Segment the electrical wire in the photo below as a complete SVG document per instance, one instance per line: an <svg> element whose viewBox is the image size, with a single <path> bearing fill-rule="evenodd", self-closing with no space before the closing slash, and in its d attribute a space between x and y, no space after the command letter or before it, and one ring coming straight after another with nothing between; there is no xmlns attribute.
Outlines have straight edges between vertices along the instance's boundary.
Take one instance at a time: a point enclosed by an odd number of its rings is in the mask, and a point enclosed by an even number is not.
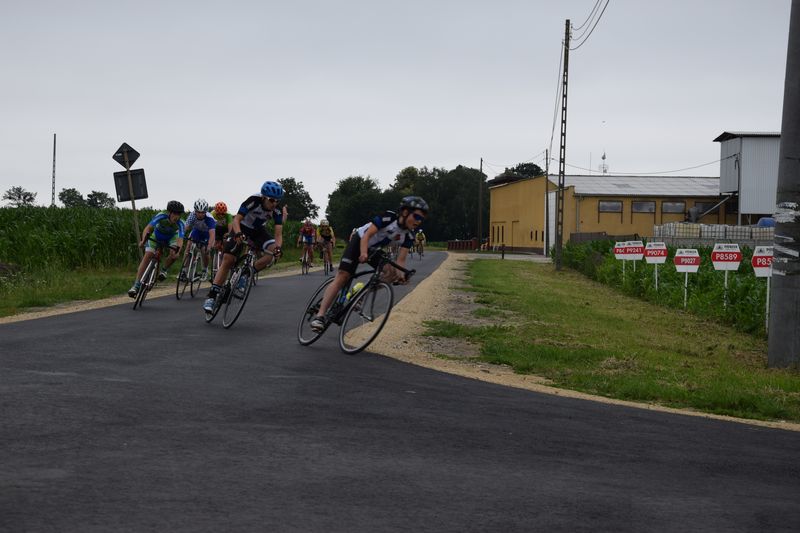
<svg viewBox="0 0 800 533"><path fill-rule="evenodd" d="M706 163L680 169L660 171L656 172L616 172L610 175L623 176L641 176L663 174L686 171L711 165L734 157L738 154L732 154L732 155ZM594 170L566 163L565 165L573 168L590 172L595 172ZM559 159L551 158L551 160L556 161Z"/></svg>
<svg viewBox="0 0 800 533"><path fill-rule="evenodd" d="M597 26L610 2L610 0L606 0L606 3L603 8L594 24L586 37L576 46L569 49L572 51L576 50L582 46L589 38Z"/></svg>
<svg viewBox="0 0 800 533"><path fill-rule="evenodd" d="M543 150L536 154L525 160L516 163L508 164L490 163L484 159L484 164L493 168L503 168L503 170L514 167L520 164L528 163L536 161L539 157L545 154L545 150Z"/></svg>
<svg viewBox="0 0 800 533"><path fill-rule="evenodd" d="M585 21L579 26L574 28L575 31L578 31L592 19L599 5L602 0L596 0L596 2L589 15Z"/></svg>
<svg viewBox="0 0 800 533"><path fill-rule="evenodd" d="M556 96L554 106L553 118L550 141L549 144L549 153L552 154L552 148L558 108L558 102L561 95L562 87L562 74L564 41L562 41L562 45L560 49L559 57L558 78L557 77Z"/></svg>

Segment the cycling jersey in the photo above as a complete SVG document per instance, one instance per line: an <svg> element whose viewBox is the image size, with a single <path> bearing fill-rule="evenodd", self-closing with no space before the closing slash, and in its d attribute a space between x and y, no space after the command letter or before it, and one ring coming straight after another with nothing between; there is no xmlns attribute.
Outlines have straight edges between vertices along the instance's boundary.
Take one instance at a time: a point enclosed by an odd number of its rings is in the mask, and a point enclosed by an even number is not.
<svg viewBox="0 0 800 533"><path fill-rule="evenodd" d="M189 238L194 241L199 242L209 242L210 231L215 230L216 226L216 222L209 212L206 212L204 218L198 218L194 211L190 213L185 224L185 231L189 231Z"/></svg>
<svg viewBox="0 0 800 533"><path fill-rule="evenodd" d="M317 233L318 238L320 238L325 241L328 242L335 238L335 235L332 226L322 227L322 226L318 228Z"/></svg>
<svg viewBox="0 0 800 533"><path fill-rule="evenodd" d="M312 244L315 233L315 229L313 225L303 225L300 229L300 236L306 244Z"/></svg>
<svg viewBox="0 0 800 533"><path fill-rule="evenodd" d="M413 244L413 239L411 231L400 227L398 220L398 215L392 211L386 211L383 215L377 216L370 222L360 227L357 231L360 238L363 237L368 228L373 224L378 227L377 233L370 238L368 242L368 248L381 247L393 242L398 244L406 248L410 248Z"/></svg>
<svg viewBox="0 0 800 533"><path fill-rule="evenodd" d="M420 232L416 234L416 241L419 242L424 242L425 240L425 234L421 232Z"/></svg>
<svg viewBox="0 0 800 533"><path fill-rule="evenodd" d="M219 214L215 211L211 211L211 215L214 219L216 223L216 229L222 229L227 231L228 227L233 221L233 216L229 213Z"/></svg>
<svg viewBox="0 0 800 533"><path fill-rule="evenodd" d="M264 226L270 219L274 220L276 226L282 225L282 212L277 208L267 211L263 206L264 197L260 195L252 195L239 207L238 214L243 216L243 219L239 225L252 229L257 229Z"/></svg>
<svg viewBox="0 0 800 533"><path fill-rule="evenodd" d="M175 222L171 222L167 212L160 212L150 220L149 224L153 229L153 233L150 238L161 243L168 243L176 238L183 238L185 226L183 221L179 219Z"/></svg>

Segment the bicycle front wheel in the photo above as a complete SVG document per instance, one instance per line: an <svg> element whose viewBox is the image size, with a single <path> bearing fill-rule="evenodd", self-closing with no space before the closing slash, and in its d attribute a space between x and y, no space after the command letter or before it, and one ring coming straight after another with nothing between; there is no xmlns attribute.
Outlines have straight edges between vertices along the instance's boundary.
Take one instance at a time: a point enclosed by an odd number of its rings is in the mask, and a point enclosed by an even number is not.
<svg viewBox="0 0 800 533"><path fill-rule="evenodd" d="M301 345L309 345L316 341L325 331L315 332L310 328L310 323L317 314L320 307L321 301L328 286L333 282L334 278L327 278L320 286L309 300L298 324L297 335L298 340Z"/></svg>
<svg viewBox="0 0 800 533"><path fill-rule="evenodd" d="M227 329L231 327L236 321L240 315L244 307L252 287L254 269L247 264L236 271L231 277L231 288L224 303L223 320L223 327Z"/></svg>
<svg viewBox="0 0 800 533"><path fill-rule="evenodd" d="M393 289L388 283L380 282L363 289L352 299L341 326L339 337L340 348L346 353L355 354L365 349L377 336L384 326L389 316L393 303Z"/></svg>
<svg viewBox="0 0 800 533"><path fill-rule="evenodd" d="M198 272L198 268L201 263L202 259L201 253L195 251L192 256L187 275L190 285L190 295L193 297L199 293L202 281Z"/></svg>
<svg viewBox="0 0 800 533"><path fill-rule="evenodd" d="M177 278L176 287L176 297L179 301L184 294L189 283L188 272L187 263L188 262L184 261ZM188 265L191 265L192 257L191 253L188 257L189 260Z"/></svg>
<svg viewBox="0 0 800 533"><path fill-rule="evenodd" d="M133 307L134 311L138 306L140 309L149 291L155 283L158 267L158 262L152 259L142 275L140 288L135 299Z"/></svg>

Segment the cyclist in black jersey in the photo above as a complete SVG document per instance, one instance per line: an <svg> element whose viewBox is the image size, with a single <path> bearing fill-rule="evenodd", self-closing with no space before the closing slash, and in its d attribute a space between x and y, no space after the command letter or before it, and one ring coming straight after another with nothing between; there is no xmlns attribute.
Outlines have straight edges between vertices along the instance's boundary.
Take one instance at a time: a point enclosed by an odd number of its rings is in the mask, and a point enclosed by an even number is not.
<svg viewBox="0 0 800 533"><path fill-rule="evenodd" d="M427 202L419 196L406 196L401 201L398 213L389 210L354 231L344 252L335 278L328 286L320 304L320 309L310 325L313 331L322 331L325 327L325 314L330 307L337 294L355 273L359 263L366 263L372 250L396 242L400 244L400 250L395 263L404 268L409 249L413 243L413 233L422 223L426 217L429 209ZM405 275L388 264L384 272L384 280L389 281L405 282Z"/></svg>
<svg viewBox="0 0 800 533"><path fill-rule="evenodd" d="M216 298L226 280L228 273L235 263L246 237L251 240L261 250L273 252L260 257L254 264L257 272L268 266L281 255L282 231L284 212L278 209L278 202L283 198L284 190L279 183L272 181L266 181L261 188L260 194L253 195L243 202L230 225L230 233L224 244L224 257L203 307L207 313L213 313ZM271 218L274 222L274 237L267 232L265 225Z"/></svg>

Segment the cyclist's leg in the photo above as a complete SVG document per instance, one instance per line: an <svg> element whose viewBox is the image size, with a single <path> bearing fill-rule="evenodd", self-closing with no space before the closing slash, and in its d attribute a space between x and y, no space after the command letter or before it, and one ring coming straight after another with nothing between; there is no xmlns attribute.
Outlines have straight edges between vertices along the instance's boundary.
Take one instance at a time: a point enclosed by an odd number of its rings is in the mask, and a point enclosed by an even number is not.
<svg viewBox="0 0 800 533"><path fill-rule="evenodd" d="M324 328L324 317L342 287L345 287L356 270L358 265L358 258L360 254L360 238L356 232L349 242L344 252L336 275L333 280L328 286L323 296L317 316L313 320L311 325L312 329L320 329Z"/></svg>
<svg viewBox="0 0 800 533"><path fill-rule="evenodd" d="M275 239L262 227L262 228L251 236L251 239L258 249L265 252L274 252L276 245ZM254 265L255 271L260 271L272 265L276 259L272 253L264 253L255 261Z"/></svg>

